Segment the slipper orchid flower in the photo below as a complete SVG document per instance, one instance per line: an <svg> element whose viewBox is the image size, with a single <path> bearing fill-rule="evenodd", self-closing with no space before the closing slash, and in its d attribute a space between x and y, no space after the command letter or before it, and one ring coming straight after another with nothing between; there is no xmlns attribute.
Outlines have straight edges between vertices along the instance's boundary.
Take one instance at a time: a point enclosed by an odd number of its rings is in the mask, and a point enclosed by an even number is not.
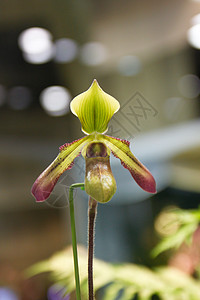
<svg viewBox="0 0 200 300"><path fill-rule="evenodd" d="M87 135L82 138L76 140L71 143L67 143L60 147L60 151L57 157L50 165L36 180L32 188L32 192L37 201L43 201L47 199L51 193L55 185L62 173L72 167L75 158L82 154L85 159L86 164L85 183L85 189L86 193L99 202L104 203L110 200L116 191L116 183L110 167L110 153L120 160L123 167L129 170L130 173L139 186L146 191L152 193L156 193L156 184L152 175L144 165L134 156L130 150L128 141L105 135L108 128L108 124L113 115L119 110L120 106L119 102L114 98L103 91L95 79L90 88L85 92L75 97L72 101L70 106L72 113L78 117L82 126L82 131Z"/></svg>

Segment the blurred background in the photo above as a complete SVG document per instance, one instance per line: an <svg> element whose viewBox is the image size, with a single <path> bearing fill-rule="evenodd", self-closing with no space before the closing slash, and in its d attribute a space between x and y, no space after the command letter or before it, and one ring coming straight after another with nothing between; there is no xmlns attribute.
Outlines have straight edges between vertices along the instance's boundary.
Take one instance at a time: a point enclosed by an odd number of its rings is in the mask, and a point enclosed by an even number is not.
<svg viewBox="0 0 200 300"><path fill-rule="evenodd" d="M45 299L45 285L33 280L23 281L18 273L38 260L45 259L71 242L70 232L67 192L69 185L78 181L84 182L84 162L81 157L76 160L74 168L64 174L50 199L44 203L36 204L30 193L31 186L36 178L57 155L59 146L82 136L79 120L69 112L69 104L73 97L89 88L95 77L103 89L121 102L121 110L113 118L109 126L108 134L131 140L131 150L152 172L157 182L158 194L152 197L138 188L133 182L127 170L123 169L116 159L111 160L118 187L118 191L110 203L99 206L96 233L96 257L109 261L121 262L126 261L149 265L156 264L149 257L149 252L156 243L160 227L153 228L157 218L162 210L172 205L184 208L193 208L199 206L200 150L200 100L200 1L184 0L174 0L162 1L156 0L94 1L68 0L49 1L1 0L0 5L0 225L0 299L17 299L15 295L2 287L10 287L17 291L19 299ZM82 192L76 192L75 199L79 242L87 245L87 196Z"/></svg>

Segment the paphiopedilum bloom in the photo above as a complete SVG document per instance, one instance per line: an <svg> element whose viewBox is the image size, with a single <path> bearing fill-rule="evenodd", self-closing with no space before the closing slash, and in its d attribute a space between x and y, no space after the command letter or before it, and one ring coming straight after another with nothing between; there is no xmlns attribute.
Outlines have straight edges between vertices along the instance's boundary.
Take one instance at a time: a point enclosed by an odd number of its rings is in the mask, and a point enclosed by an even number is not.
<svg viewBox="0 0 200 300"><path fill-rule="evenodd" d="M116 191L116 183L110 167L110 153L121 160L122 166L128 170L134 179L141 188L146 191L152 193L156 193L156 186L155 181L152 175L144 165L134 156L130 150L128 141L105 135L105 133L108 129L108 124L113 115L119 110L120 106L119 102L114 98L103 91L98 84L95 79L90 88L85 92L75 97L72 101L70 106L72 113L78 117L82 126L82 131L87 135L70 143L67 143L60 147L60 151L57 157L50 165L37 179L33 185L32 192L37 201L43 201L47 199L51 193L56 183L63 172L73 167L74 159L81 154L85 159L85 189L86 193L99 202L104 203L110 200Z"/></svg>

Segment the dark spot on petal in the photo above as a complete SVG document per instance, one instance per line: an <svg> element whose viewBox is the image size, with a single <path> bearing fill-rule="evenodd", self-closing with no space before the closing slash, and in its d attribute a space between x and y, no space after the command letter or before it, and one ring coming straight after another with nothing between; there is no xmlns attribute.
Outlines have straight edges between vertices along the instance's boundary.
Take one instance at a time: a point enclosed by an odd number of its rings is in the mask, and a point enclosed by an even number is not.
<svg viewBox="0 0 200 300"><path fill-rule="evenodd" d="M95 157L104 157L108 156L107 149L107 148L104 143L98 142L94 142L90 143L86 150L86 155L88 158Z"/></svg>

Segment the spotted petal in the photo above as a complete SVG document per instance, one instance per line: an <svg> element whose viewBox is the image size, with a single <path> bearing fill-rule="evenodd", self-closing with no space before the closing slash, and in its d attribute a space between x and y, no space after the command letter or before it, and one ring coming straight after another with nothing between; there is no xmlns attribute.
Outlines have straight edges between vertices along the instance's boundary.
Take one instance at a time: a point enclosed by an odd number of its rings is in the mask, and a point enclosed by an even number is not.
<svg viewBox="0 0 200 300"><path fill-rule="evenodd" d="M116 157L120 159L123 166L125 168L129 170L132 176L139 186L146 191L151 193L155 193L156 191L156 184L154 179L152 175L146 167L134 156L130 150L129 146L130 144L129 142L125 140L121 140L116 138L104 135L98 135L98 140L100 140L106 144L110 149L114 155Z"/></svg>
<svg viewBox="0 0 200 300"><path fill-rule="evenodd" d="M65 170L69 169L73 166L73 162L76 157L79 156L82 149L91 139L90 135L70 143L67 143L60 147L60 152L59 154L49 167L38 177L32 187L32 193L35 197L37 202L38 201L43 201L47 199L52 191L56 183L61 175Z"/></svg>
<svg viewBox="0 0 200 300"><path fill-rule="evenodd" d="M113 115L115 113L119 110L120 106L119 102L114 98L103 91L98 84L96 80L94 80L90 88L85 92L75 97L72 101L70 105L71 110L79 119L81 123L82 127L82 131L87 134L90 134L95 132L102 133L106 132L108 127L108 123Z"/></svg>

